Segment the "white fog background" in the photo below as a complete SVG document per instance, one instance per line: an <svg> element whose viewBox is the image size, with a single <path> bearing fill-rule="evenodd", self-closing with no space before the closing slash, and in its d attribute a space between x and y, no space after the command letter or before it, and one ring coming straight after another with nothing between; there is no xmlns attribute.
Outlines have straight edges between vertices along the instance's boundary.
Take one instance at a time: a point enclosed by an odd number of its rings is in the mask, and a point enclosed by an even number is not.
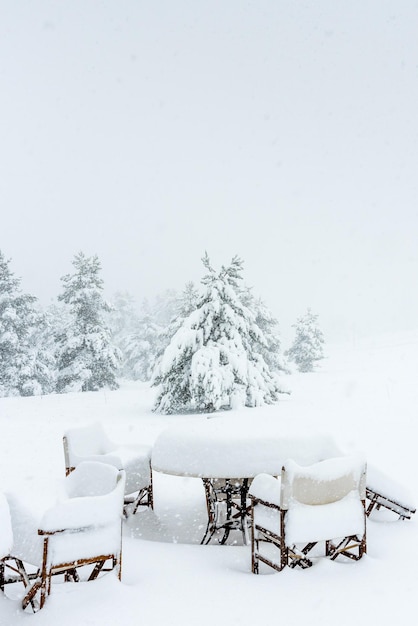
<svg viewBox="0 0 418 626"><path fill-rule="evenodd" d="M80 250L101 260L107 296L128 289L139 301L169 288L181 290L187 280L199 281L204 271L200 259L206 249L215 265L226 264L236 253L245 260L244 277L278 317L283 334L308 305L316 312L327 340L350 339L373 333L417 328L418 311L417 277L418 49L418 2L410 0L321 0L309 1L259 0L139 0L95 1L0 0L0 250L12 260L11 268L22 280L22 287L46 304L61 291L60 276L71 271L71 259Z"/></svg>

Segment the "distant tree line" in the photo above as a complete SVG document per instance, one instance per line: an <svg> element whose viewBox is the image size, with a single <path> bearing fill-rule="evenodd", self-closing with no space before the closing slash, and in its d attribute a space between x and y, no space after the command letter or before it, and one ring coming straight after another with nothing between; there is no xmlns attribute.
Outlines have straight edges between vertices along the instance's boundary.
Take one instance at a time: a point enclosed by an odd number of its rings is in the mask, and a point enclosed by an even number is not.
<svg viewBox="0 0 418 626"><path fill-rule="evenodd" d="M235 256L229 265L216 271L206 253L202 260L205 272L199 288L189 281L180 294L170 289L150 302L145 299L139 307L129 293L117 293L110 304L104 298L100 263L97 256L89 257L81 252L74 256L72 273L62 276L62 289L55 303L43 310L34 296L21 292L20 281L10 269L10 263L0 251L0 397L90 391L106 388L117 389L119 379L150 381L158 390L154 410L166 413L186 411L209 411L241 405L252 406L276 402L283 390L279 375L290 372L288 360L294 361L301 372L312 371L315 363L323 357L323 337L317 325L317 317L310 311L297 321L295 341L286 354L282 353L278 323L266 306L242 281L243 262Z"/></svg>

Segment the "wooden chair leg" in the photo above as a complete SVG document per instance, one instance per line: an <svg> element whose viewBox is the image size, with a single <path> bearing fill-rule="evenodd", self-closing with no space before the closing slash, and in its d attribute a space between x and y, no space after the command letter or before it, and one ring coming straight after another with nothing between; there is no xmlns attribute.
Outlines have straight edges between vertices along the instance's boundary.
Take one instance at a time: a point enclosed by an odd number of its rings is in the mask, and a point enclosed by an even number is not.
<svg viewBox="0 0 418 626"><path fill-rule="evenodd" d="M104 559L97 563L93 569L88 578L88 582L96 579L103 568L105 563Z"/></svg>
<svg viewBox="0 0 418 626"><path fill-rule="evenodd" d="M116 569L118 579L121 581L122 573L122 554L121 552L113 558L113 568Z"/></svg>
<svg viewBox="0 0 418 626"><path fill-rule="evenodd" d="M64 573L65 582L79 582L80 579L76 568L74 566L74 568L66 570L65 575Z"/></svg>
<svg viewBox="0 0 418 626"><path fill-rule="evenodd" d="M326 541L326 556L333 560L334 560L340 556L344 556L352 560L359 560L366 552L366 542L365 537L360 538L355 535L354 535L343 538L336 546L332 541ZM356 549L356 553L352 551Z"/></svg>
<svg viewBox="0 0 418 626"><path fill-rule="evenodd" d="M259 547L258 536L258 532L255 526L254 517L254 503L252 500L251 505L251 518L252 522L251 543L251 569L253 574L259 574L259 564L257 554L258 556Z"/></svg>
<svg viewBox="0 0 418 626"><path fill-rule="evenodd" d="M289 567L293 568L298 566L304 569L311 567L313 564L311 560L307 555L316 544L318 542L312 542L305 545L302 549L298 549L294 546L288 548L288 553Z"/></svg>
<svg viewBox="0 0 418 626"><path fill-rule="evenodd" d="M41 580L37 580L31 587L27 593L22 600L22 607L24 611L30 603L33 611L33 612L37 612L41 608L39 600L36 599L36 595L39 591L41 587Z"/></svg>

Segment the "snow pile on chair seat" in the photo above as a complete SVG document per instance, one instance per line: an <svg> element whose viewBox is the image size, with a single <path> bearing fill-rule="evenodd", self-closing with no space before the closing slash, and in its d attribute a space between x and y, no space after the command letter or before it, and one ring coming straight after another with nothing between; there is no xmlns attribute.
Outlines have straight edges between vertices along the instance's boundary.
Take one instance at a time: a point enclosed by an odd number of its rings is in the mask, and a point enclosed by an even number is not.
<svg viewBox="0 0 418 626"><path fill-rule="evenodd" d="M121 542L120 520L119 523L103 526L97 526L81 531L69 532L61 533L51 536L49 540L49 560L51 563L58 564L77 560L86 559L100 555L107 555L116 554L120 550Z"/></svg>
<svg viewBox="0 0 418 626"><path fill-rule="evenodd" d="M362 535L364 531L364 508L356 493L352 492L339 501L323 505L308 505L297 503L288 510L286 517L286 545L344 537L357 534Z"/></svg>
<svg viewBox="0 0 418 626"><path fill-rule="evenodd" d="M0 493L0 558L2 558L10 553L12 546L13 540L11 522L9 507L6 498L4 494Z"/></svg>

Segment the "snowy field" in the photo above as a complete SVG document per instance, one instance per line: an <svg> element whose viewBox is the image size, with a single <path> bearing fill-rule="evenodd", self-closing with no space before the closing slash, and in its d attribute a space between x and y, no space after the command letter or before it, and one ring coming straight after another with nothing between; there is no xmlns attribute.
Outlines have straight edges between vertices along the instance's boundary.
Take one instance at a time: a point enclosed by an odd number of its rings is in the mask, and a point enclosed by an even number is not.
<svg viewBox="0 0 418 626"><path fill-rule="evenodd" d="M382 511L374 513L368 521L368 555L357 563L332 562L322 559L307 570L292 570L256 576L250 572L250 547L241 545L198 545L206 525L203 488L199 479L173 477L154 473L155 511L141 510L124 524L123 567L122 584L111 573L92 583L55 585L44 609L35 615L22 611L13 585L7 591L9 598L0 593L0 626L28 624L101 626L119 624L194 625L270 623L283 620L288 626L308 623L312 626L333 624L409 622L415 613L416 563L418 559L418 516L401 523L394 514ZM331 434L345 451L364 451L369 463L394 476L410 494L413 502L418 503L416 443L418 408L418 331L326 347L327 356L317 373L288 375L286 383L293 391L276 406L234 411L255 420L264 415L293 421L302 434L306 427ZM31 506L45 501L64 472L62 435L66 428L100 420L114 441L152 443L166 425L206 419L202 416L175 417L154 415L151 410L154 391L144 384L128 383L117 391L24 398L0 398L0 490L20 492Z"/></svg>

